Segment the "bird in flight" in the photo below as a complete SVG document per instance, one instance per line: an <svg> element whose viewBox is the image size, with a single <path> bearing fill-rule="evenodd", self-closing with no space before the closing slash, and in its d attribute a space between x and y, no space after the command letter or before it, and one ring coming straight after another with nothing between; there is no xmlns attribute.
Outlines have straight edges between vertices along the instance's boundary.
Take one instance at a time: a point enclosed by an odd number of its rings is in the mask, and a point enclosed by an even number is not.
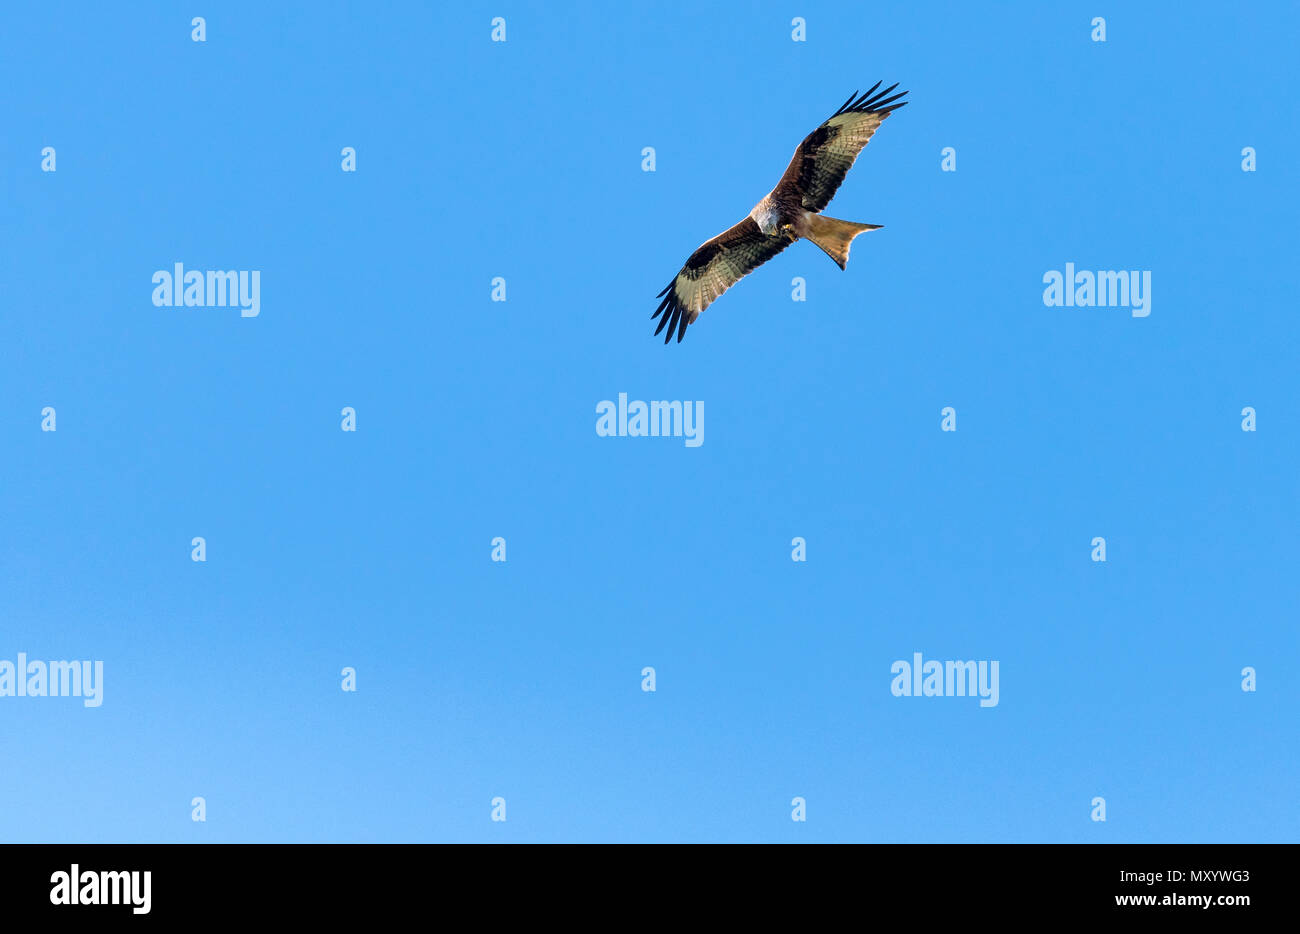
<svg viewBox="0 0 1300 934"><path fill-rule="evenodd" d="M744 220L701 245L658 297L662 300L652 319L661 317L656 336L667 326L665 345L676 335L679 343L687 329L711 303L744 276L801 238L810 239L844 270L852 241L859 234L882 226L844 221L820 214L833 197L857 157L887 115L908 103L900 99L908 92L893 93L897 83L876 94L881 82L860 96L855 92L838 110L800 143L778 185L754 207Z"/></svg>

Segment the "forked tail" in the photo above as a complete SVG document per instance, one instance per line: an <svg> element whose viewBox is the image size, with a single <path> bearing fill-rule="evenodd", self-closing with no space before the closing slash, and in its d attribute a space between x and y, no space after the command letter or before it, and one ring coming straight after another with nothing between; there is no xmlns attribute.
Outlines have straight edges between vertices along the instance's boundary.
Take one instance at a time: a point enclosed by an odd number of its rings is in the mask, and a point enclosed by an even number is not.
<svg viewBox="0 0 1300 934"><path fill-rule="evenodd" d="M882 225L861 224L842 220L819 214L809 216L809 239L826 253L841 269L845 269L849 256L852 241L858 235L865 232L880 229Z"/></svg>

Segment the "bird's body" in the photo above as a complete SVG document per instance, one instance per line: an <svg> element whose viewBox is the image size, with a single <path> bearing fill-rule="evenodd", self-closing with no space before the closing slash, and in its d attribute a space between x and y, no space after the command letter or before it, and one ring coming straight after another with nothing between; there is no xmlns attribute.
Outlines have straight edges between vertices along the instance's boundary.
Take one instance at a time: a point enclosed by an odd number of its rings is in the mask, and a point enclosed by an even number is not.
<svg viewBox="0 0 1300 934"><path fill-rule="evenodd" d="M875 95L878 84L860 97L855 92L841 108L801 142L778 185L758 203L744 220L701 245L660 295L661 303L652 318L662 316L656 335L667 325L666 343L676 334L678 342L704 309L743 276L801 238L810 239L844 269L853 238L880 225L858 224L821 215L858 155L887 115L907 102L899 102L906 92L890 96L897 84Z"/></svg>

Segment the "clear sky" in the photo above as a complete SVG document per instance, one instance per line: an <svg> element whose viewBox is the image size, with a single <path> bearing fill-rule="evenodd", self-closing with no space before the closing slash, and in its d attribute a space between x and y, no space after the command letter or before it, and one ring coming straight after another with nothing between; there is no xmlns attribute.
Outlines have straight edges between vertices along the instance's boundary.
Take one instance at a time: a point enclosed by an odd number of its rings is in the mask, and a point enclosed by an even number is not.
<svg viewBox="0 0 1300 934"><path fill-rule="evenodd" d="M0 321L0 659L102 660L104 701L0 696L0 840L37 841L1274 841L1297 840L1297 500L1296 7L1288 4L851 4L804 1L750 5L186 4L6 7L0 37L3 314ZM796 145L851 93L883 79L911 92L864 152L826 213L885 227L858 239L846 272L800 242L731 289L672 347L652 337L655 295L701 242L740 220L781 175ZM1150 316L1119 307L1047 307L1042 277L1067 266L1151 272ZM619 398L703 402L704 440L597 436L596 406ZM923 658L999 662L998 706L969 697L894 697L892 664ZM154 271L258 270L261 309L154 306ZM491 41L493 16L506 17L506 43Z"/></svg>

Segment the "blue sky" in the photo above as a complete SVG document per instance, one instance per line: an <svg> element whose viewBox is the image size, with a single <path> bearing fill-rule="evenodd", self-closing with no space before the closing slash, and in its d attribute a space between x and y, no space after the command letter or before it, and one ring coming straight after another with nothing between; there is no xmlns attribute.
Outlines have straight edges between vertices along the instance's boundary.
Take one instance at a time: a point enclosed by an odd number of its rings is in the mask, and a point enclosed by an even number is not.
<svg viewBox="0 0 1300 934"><path fill-rule="evenodd" d="M1128 4L872 5L792 4L630 6L157 4L104 13L93 5L5 10L0 46L7 130L0 141L6 313L0 317L0 659L102 659L105 701L0 697L0 839L23 841L1294 841L1297 837L1297 338L1294 7ZM856 89L884 80L911 92L858 161L826 213L885 227L858 240L846 272L801 242L737 285L671 348L652 337L654 296L696 246L742 218L779 177L798 142ZM913 656L999 661L1001 702L892 696L890 665ZM262 310L154 307L152 274L180 262L190 269L260 270ZM595 406L617 396L704 402L705 440L597 437ZM1044 306L1042 276L1065 268L1151 271L1152 311ZM492 17L506 17L507 42L490 42ZM1107 17L1107 42L1091 42L1092 17ZM340 431L342 407L356 408L357 432ZM358 691L340 690L342 667L357 669ZM342 147L357 150L357 172L340 171ZM192 537L207 539L207 562L190 560ZM1258 669L1258 691L1241 691L1243 667ZM191 821L192 797L207 799L207 822ZM939 430L944 406L957 410L957 432ZM1106 537L1107 562L1090 560L1093 537ZM194 15L206 17L206 42L190 41ZM1257 409L1258 431L1240 430L1244 406ZM491 561L493 537L507 539L507 562ZM807 539L807 562L791 561L793 537ZM791 821L793 797L807 799L807 822ZM807 42L791 41L792 17L806 19ZM942 148L956 149L957 172L941 172ZM657 691L641 691L642 667L656 668Z"/></svg>

